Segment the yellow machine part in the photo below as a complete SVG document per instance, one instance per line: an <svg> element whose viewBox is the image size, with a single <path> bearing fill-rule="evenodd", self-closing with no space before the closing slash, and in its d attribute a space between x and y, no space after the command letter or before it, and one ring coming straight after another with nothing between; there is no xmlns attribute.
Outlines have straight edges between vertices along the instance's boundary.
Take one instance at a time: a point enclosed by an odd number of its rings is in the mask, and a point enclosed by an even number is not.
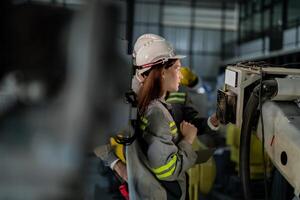
<svg viewBox="0 0 300 200"><path fill-rule="evenodd" d="M250 178L253 179L259 179L263 178L264 172L263 162L262 145L261 141L254 135L256 134L252 134L251 138L250 147ZM236 163L236 171L240 172L239 171L239 159L240 137L240 129L236 127L236 126L232 124L228 124L226 132L227 132L226 142L229 147L230 145L231 153L230 157L232 161ZM267 173L271 173L272 168L272 164L266 152L265 153L265 159L267 166Z"/></svg>
<svg viewBox="0 0 300 200"><path fill-rule="evenodd" d="M215 180L216 174L216 165L215 161L213 157L211 157L206 163L198 164L196 165L192 168L188 170L189 178L189 199L192 200L198 200L199 198L199 193L206 194L208 194L212 188L213 185ZM193 144L193 148L194 150L198 150L207 148L204 144L199 141L199 139L195 139L194 143Z"/></svg>
<svg viewBox="0 0 300 200"><path fill-rule="evenodd" d="M122 162L126 163L126 160L124 155L125 155L124 149L124 145L117 143L115 139L112 136L110 139L110 144L114 150L115 154Z"/></svg>

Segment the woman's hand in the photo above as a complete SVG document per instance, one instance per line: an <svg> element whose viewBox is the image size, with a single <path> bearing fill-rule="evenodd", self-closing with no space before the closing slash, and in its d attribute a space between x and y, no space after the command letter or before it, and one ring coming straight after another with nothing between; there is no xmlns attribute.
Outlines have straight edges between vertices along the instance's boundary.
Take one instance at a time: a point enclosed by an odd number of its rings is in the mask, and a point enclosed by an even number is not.
<svg viewBox="0 0 300 200"><path fill-rule="evenodd" d="M114 171L123 179L127 182L128 179L126 166L120 159L114 166Z"/></svg>
<svg viewBox="0 0 300 200"><path fill-rule="evenodd" d="M183 121L180 125L180 129L183 136L183 139L189 143L192 144L195 138L196 138L197 132L197 128L193 125L192 124L185 121Z"/></svg>

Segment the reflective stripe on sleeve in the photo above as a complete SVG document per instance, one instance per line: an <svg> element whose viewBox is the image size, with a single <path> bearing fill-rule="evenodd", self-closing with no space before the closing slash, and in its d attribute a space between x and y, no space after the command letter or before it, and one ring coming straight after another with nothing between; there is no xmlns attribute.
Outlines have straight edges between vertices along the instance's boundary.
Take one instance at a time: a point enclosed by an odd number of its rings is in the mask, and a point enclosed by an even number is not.
<svg viewBox="0 0 300 200"><path fill-rule="evenodd" d="M148 120L144 117L140 117L140 129L144 131L148 125Z"/></svg>
<svg viewBox="0 0 300 200"><path fill-rule="evenodd" d="M169 94L169 97L185 97L186 95L186 93L180 92L173 92Z"/></svg>
<svg viewBox="0 0 300 200"><path fill-rule="evenodd" d="M174 121L172 122L170 122L169 127L170 125L170 130L172 135L176 135L177 131L177 127Z"/></svg>
<svg viewBox="0 0 300 200"><path fill-rule="evenodd" d="M166 178L170 176L174 173L176 166L177 156L175 153L172 157L172 158L167 164L163 165L160 167L156 168L152 168L152 170L159 179Z"/></svg>
<svg viewBox="0 0 300 200"><path fill-rule="evenodd" d="M172 94L171 92L166 100L167 103L184 103L186 99L186 93L180 92L172 92Z"/></svg>
<svg viewBox="0 0 300 200"><path fill-rule="evenodd" d="M169 103L184 103L185 102L185 98L177 97L171 97L167 99L166 102Z"/></svg>

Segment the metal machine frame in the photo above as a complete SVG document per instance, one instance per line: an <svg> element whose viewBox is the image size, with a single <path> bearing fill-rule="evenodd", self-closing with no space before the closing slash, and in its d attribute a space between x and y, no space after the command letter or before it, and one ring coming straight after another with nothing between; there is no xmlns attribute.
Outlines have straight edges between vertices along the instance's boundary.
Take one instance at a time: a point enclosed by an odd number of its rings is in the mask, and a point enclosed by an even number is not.
<svg viewBox="0 0 300 200"><path fill-rule="evenodd" d="M265 120L264 125L264 137L265 141L264 145L265 149L275 166L290 184L294 189L294 193L298 199L300 192L300 176L298 171L300 168L300 106L294 101L300 98L300 69L296 69L260 66L254 63L245 65L228 66L225 73L225 81L224 90L220 90L218 94L218 103L217 114L220 118L220 122L230 122L234 124L239 128L244 127L243 122L246 114L245 107L248 102L250 96L249 94L262 83L260 80L272 80L276 85L276 90L269 99L265 99L262 105L261 114ZM256 124L249 128L257 127L257 135L262 141L262 129L260 115L254 115ZM241 146L244 144L241 137Z"/></svg>

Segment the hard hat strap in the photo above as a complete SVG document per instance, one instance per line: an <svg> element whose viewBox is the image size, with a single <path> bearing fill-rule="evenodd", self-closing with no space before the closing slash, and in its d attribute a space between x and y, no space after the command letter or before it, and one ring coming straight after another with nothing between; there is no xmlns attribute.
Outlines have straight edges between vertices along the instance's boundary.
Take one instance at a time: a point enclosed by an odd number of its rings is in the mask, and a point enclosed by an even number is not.
<svg viewBox="0 0 300 200"><path fill-rule="evenodd" d="M154 65L163 64L169 60L168 58L165 58L161 59L155 62L147 64L141 66L141 68L146 68L154 66Z"/></svg>

